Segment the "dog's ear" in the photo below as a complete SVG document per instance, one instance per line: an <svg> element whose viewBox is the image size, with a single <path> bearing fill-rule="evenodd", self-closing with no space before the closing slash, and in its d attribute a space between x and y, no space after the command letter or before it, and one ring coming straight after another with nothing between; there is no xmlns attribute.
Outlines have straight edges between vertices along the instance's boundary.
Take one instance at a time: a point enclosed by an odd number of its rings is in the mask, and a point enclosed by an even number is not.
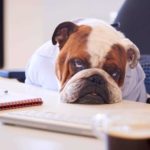
<svg viewBox="0 0 150 150"><path fill-rule="evenodd" d="M78 26L75 24L71 22L64 22L60 24L56 27L56 28L53 34L52 38L52 42L55 46L58 42L59 44L59 48L61 49L64 45L67 40L72 33L76 31Z"/></svg>
<svg viewBox="0 0 150 150"><path fill-rule="evenodd" d="M126 50L127 57L127 61L128 63L130 68L135 68L137 65L139 61L140 57L140 52L138 48L133 42L126 38L121 40L121 44L123 45Z"/></svg>

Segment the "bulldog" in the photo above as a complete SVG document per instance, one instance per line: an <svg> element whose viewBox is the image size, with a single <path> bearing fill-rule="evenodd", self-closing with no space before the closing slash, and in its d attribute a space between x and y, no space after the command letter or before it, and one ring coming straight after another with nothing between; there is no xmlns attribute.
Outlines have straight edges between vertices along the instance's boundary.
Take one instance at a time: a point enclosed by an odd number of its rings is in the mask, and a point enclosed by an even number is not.
<svg viewBox="0 0 150 150"><path fill-rule="evenodd" d="M136 45L124 36L121 32L117 30L112 26L100 20L96 21L84 22L80 23L68 22L64 22L58 25L55 30L52 37L52 42L54 45L58 44L60 51L56 63L56 74L61 86L60 93L60 97L63 102L72 103L105 104L116 103L122 100L123 95L130 91L130 84L132 84L132 79L130 83L126 81L128 72L132 72L132 70L138 66L143 74L142 69L139 65L138 61L140 57L140 52ZM137 90L141 92L136 92L136 101L141 101L138 99L146 99L146 94L145 90ZM144 86L144 82L142 82L142 89ZM125 82L129 85L124 86ZM134 76L131 78L135 78Z"/></svg>

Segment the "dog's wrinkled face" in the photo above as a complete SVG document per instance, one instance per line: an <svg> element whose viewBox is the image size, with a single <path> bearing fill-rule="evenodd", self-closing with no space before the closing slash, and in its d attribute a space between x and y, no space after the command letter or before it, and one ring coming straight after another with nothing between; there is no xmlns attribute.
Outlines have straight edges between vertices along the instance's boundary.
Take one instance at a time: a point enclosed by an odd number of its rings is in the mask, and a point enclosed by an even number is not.
<svg viewBox="0 0 150 150"><path fill-rule="evenodd" d="M137 47L121 33L113 28L113 27L102 22L96 25L77 25L71 22L65 22L57 26L53 35L52 40L53 44L59 43L60 52L57 60L56 67L56 73L59 80L61 84L61 89L60 94L61 100L65 102L86 103L94 104L99 103L99 104L108 103L113 103L121 101L122 97L120 89L124 82L125 75L127 67L134 68L138 62L139 56L139 51Z"/></svg>

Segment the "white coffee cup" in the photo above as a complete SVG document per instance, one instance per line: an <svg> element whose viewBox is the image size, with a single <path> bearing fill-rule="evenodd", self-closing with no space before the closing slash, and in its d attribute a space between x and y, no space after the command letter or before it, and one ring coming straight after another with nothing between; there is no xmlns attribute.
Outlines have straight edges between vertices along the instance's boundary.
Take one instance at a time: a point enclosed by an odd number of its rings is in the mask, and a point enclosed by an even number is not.
<svg viewBox="0 0 150 150"><path fill-rule="evenodd" d="M104 141L105 145L105 150L150 150L150 114L148 113L134 113L136 114L125 113L117 114L119 113L115 114L108 115L102 114L98 114L94 117L93 122L93 129L95 136Z"/></svg>

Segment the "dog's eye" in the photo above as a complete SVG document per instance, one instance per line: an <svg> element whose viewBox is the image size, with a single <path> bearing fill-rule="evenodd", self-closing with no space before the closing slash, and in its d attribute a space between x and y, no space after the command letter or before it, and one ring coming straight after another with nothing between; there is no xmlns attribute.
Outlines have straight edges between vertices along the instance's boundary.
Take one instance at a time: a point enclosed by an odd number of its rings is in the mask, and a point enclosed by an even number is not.
<svg viewBox="0 0 150 150"><path fill-rule="evenodd" d="M108 72L112 77L115 81L118 81L120 77L120 71L118 70L115 70Z"/></svg>
<svg viewBox="0 0 150 150"><path fill-rule="evenodd" d="M114 78L115 78L115 79L119 77L119 72L117 71L118 72L114 72L110 75Z"/></svg>
<svg viewBox="0 0 150 150"><path fill-rule="evenodd" d="M87 67L83 60L76 58L71 60L72 69L76 72L78 72L82 70L87 68Z"/></svg>
<svg viewBox="0 0 150 150"><path fill-rule="evenodd" d="M74 66L79 70L83 70L85 67L82 60L78 59L74 59Z"/></svg>
<svg viewBox="0 0 150 150"><path fill-rule="evenodd" d="M105 64L104 69L116 82L119 81L119 80L121 73L119 68L114 65L115 66L106 66Z"/></svg>

